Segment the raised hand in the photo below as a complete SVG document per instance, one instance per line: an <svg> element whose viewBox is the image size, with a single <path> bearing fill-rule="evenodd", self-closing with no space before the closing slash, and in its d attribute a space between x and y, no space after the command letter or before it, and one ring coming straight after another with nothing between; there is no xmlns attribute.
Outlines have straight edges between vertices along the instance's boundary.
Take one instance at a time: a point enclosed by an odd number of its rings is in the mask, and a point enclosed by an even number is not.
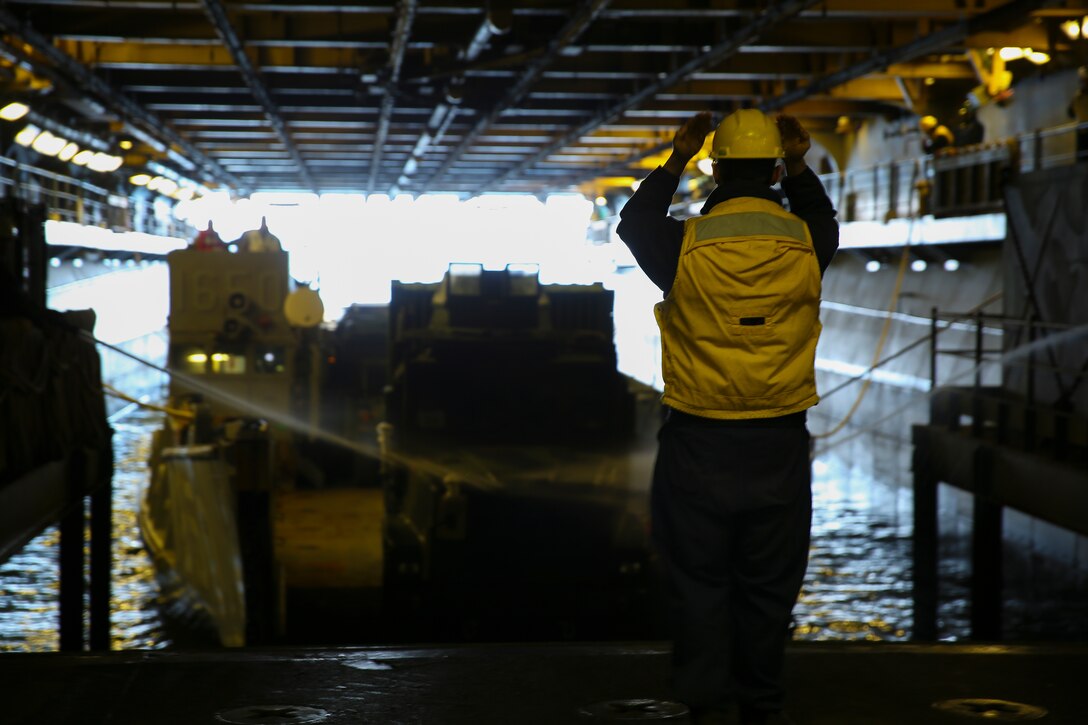
<svg viewBox="0 0 1088 725"><path fill-rule="evenodd" d="M704 143L706 135L713 129L711 113L707 112L701 112L687 120L675 134L673 145L675 154L689 160L700 151Z"/></svg>
<svg viewBox="0 0 1088 725"><path fill-rule="evenodd" d="M783 115L776 116L776 121L781 137L787 174L795 175L803 171L807 166L803 158L811 147L811 137L795 116Z"/></svg>

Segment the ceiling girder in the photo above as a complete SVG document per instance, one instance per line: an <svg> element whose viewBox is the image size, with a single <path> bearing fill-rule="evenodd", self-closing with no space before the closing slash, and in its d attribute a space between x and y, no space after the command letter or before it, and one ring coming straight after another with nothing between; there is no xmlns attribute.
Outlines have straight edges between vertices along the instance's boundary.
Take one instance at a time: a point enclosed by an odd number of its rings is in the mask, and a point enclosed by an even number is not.
<svg viewBox="0 0 1088 725"><path fill-rule="evenodd" d="M479 120L458 146L450 153L439 167L428 179L428 183L441 177L465 152L480 134L496 121L509 108L513 107L522 100L547 66L560 56L564 48L576 41L586 29L608 4L611 0L585 0L545 51L528 65L517 82L512 85L501 100L493 106L489 112Z"/></svg>
<svg viewBox="0 0 1088 725"><path fill-rule="evenodd" d="M0 6L0 26L17 35L70 79L74 85L98 98L123 120L138 125L141 132L163 139L180 149L194 165L202 169L207 176L244 191L245 186L239 179L228 172L194 145L178 134L154 114L114 89L111 85L53 45L50 41L16 17L7 7Z"/></svg>
<svg viewBox="0 0 1088 725"><path fill-rule="evenodd" d="M735 54L742 45L757 38L769 28L816 4L820 0L787 0L781 4L761 13L749 23L724 41L711 48L704 49L703 53L638 92L631 95L600 114L572 130L525 161L508 169L487 182L476 190L499 183L545 159L549 155L569 144L600 125L607 123L659 92L683 80L696 71L710 67Z"/></svg>
<svg viewBox="0 0 1088 725"><path fill-rule="evenodd" d="M403 63L405 51L417 8L417 0L399 0L397 19L390 45L390 53L386 69L389 75L384 85L380 113L366 190L367 194L371 194L375 186L379 171L394 104L396 91Z"/></svg>
<svg viewBox="0 0 1088 725"><path fill-rule="evenodd" d="M1014 23L1037 9L1057 4L1061 0L1014 0L993 10L966 19L910 43L891 49L872 58L823 76L804 86L760 104L759 108L768 113L783 109L808 97L884 69L900 68L901 64L956 43L972 34ZM673 144L671 139L641 150L623 161L600 172L601 175L628 173L638 162L667 150ZM905 102L909 109L917 99L907 92L907 86L901 86Z"/></svg>

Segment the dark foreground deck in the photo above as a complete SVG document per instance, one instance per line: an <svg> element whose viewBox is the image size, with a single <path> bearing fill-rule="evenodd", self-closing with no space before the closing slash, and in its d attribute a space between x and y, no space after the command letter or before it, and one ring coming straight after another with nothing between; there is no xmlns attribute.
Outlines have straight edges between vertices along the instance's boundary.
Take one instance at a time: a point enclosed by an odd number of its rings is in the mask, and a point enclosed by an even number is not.
<svg viewBox="0 0 1088 725"><path fill-rule="evenodd" d="M123 652L103 654L0 654L0 722L9 725L199 725L205 723L322 723L559 725L594 721L661 720L687 723L686 710L668 705L668 654L665 645L653 644L550 644L184 652ZM792 715L800 725L917 725L1036 720L1047 725L1087 724L1088 645L992 646L835 643L799 643L790 647L787 663ZM964 698L959 714L934 708L934 702ZM1047 715L1016 708L1011 702L1046 709Z"/></svg>

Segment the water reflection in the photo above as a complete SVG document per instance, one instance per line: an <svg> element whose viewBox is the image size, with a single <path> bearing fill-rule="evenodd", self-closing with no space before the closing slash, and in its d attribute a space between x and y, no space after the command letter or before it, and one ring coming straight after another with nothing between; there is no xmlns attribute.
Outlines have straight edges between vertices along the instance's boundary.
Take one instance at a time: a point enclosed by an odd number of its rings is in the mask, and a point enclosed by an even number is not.
<svg viewBox="0 0 1088 725"><path fill-rule="evenodd" d="M801 640L832 640L901 641L909 639L912 613L911 580L910 509L901 505L891 490L874 481L862 471L848 468L839 459L830 458L814 463L812 540L809 565L799 602L794 611L794 638Z"/></svg>
<svg viewBox="0 0 1088 725"><path fill-rule="evenodd" d="M138 411L114 422L114 462L113 565L111 600L111 640L113 649L159 649L171 646L156 604L158 592L151 561L143 548L136 521L139 499L148 477L147 464L151 431L159 424L161 416ZM59 531L56 526L51 526L0 567L0 651L54 651L58 649Z"/></svg>
<svg viewBox="0 0 1088 725"><path fill-rule="evenodd" d="M909 488L884 485L862 467L852 467L831 455L814 463L814 506L810 565L794 615L796 640L905 641L911 637L911 502ZM149 476L146 463L152 430L160 424L160 414L137 411L114 423L114 568L112 584L112 645L114 649L161 649L176 645L162 618L152 564L142 546L136 521L139 499ZM0 651L48 651L58 649L58 531L52 526L0 568ZM1007 566L1005 625L1008 639L1088 639L1088 615L1083 576L1070 581L1068 571L1047 571L1038 561L1029 570ZM969 542L954 529L944 528L940 559L941 597L939 612L941 637L950 640L966 639L969 634Z"/></svg>

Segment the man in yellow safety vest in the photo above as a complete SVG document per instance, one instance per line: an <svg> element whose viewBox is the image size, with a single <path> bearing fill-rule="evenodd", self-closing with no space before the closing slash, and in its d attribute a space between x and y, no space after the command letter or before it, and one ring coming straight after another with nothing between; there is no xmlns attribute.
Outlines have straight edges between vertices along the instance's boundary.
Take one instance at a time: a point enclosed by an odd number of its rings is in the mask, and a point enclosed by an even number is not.
<svg viewBox="0 0 1088 725"><path fill-rule="evenodd" d="M669 160L645 178L621 212L617 232L646 274L665 294L655 311L661 334L666 421L661 429L652 490L652 531L668 575L672 611L674 695L689 706L695 723L729 722L729 711L737 705L741 724L786 723L781 672L792 608L799 593L807 562L811 516L811 475L806 410L817 403L814 369L822 275L838 248L836 213L820 181L804 161L812 141L802 125L790 116L771 118L752 108L726 116L715 132L711 149L715 187L699 216L681 222L667 213L687 163L699 152L713 124L709 113L696 114L677 131ZM774 185L779 181L791 208L787 212Z"/></svg>

